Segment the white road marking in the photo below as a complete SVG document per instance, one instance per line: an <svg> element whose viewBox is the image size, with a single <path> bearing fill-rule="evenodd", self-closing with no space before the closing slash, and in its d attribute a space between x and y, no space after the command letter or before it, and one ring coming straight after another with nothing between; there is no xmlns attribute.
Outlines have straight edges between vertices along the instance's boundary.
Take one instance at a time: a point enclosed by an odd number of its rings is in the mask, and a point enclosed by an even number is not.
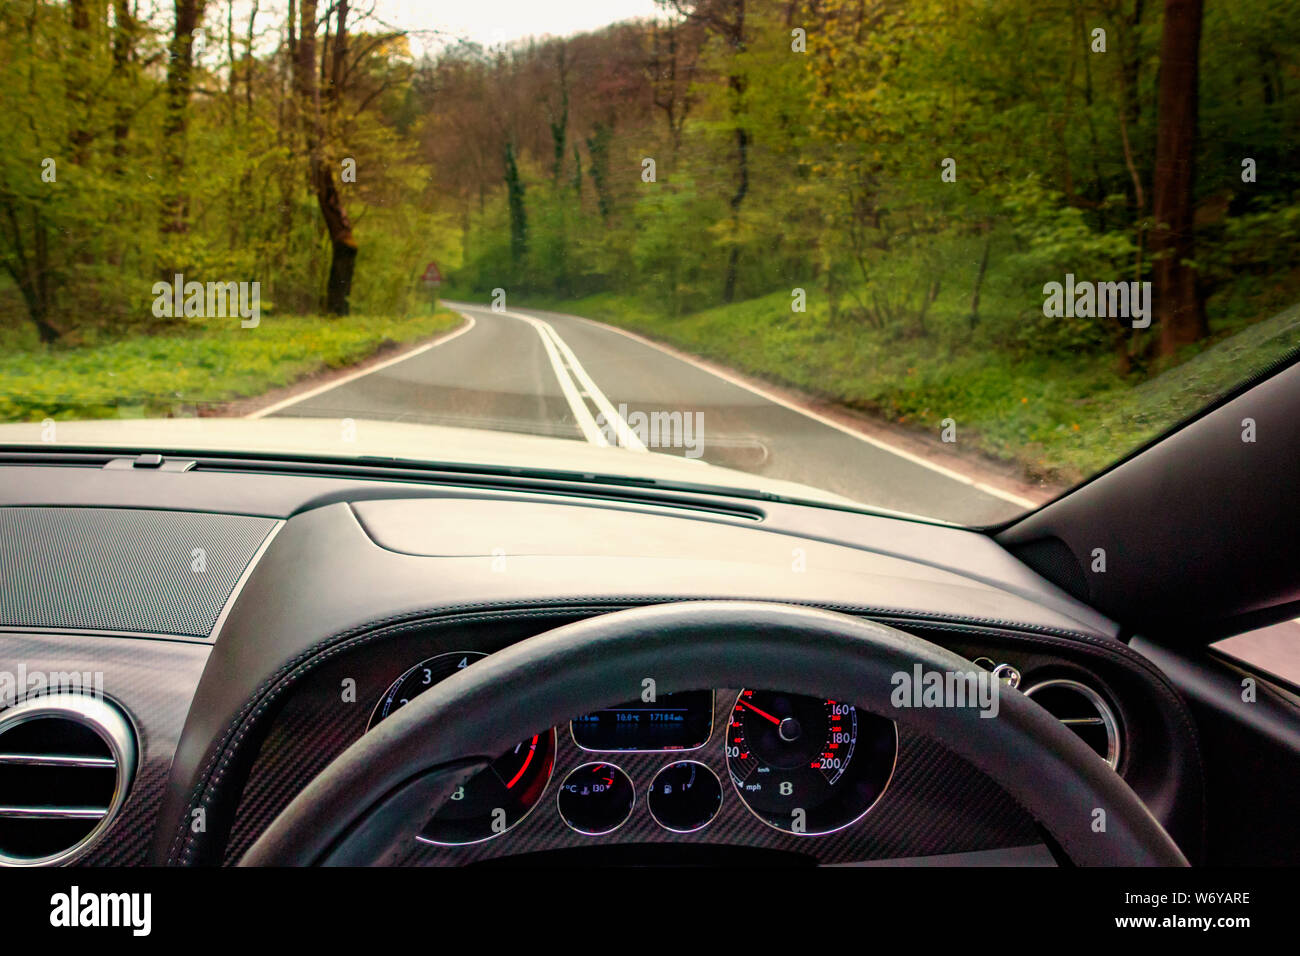
<svg viewBox="0 0 1300 956"><path fill-rule="evenodd" d="M471 330L476 323L474 318L467 313L461 312L462 317L466 319L466 323L450 333L429 343L419 346L365 369L349 373L333 381L295 396L286 399L246 415L246 419L259 419L372 373L417 356L431 349L447 343Z"/></svg>
<svg viewBox="0 0 1300 956"><path fill-rule="evenodd" d="M538 333L560 385L561 390L573 413L584 436L588 442L600 446L608 446L608 442L580 395L553 342L540 327L540 320L532 320L525 316L503 312L499 314L531 322Z"/></svg>
<svg viewBox="0 0 1300 956"><path fill-rule="evenodd" d="M608 441L583 400L583 396L590 397L614 429L620 443L631 450L644 452L648 450L591 378L568 345L550 324L541 319L516 312L497 313L531 323L538 332L566 399L587 441L600 446L608 446ZM639 334L579 316L570 317L645 345L769 401L920 466L999 498L1029 509L1038 508L1038 503L977 480L897 447L826 416L798 405L727 372L709 367L687 355L676 353ZM365 369L349 373L336 380L248 414L247 419L259 419L372 373L415 357L471 331L477 322L468 312L460 311L467 323L449 334ZM569 372L569 367L584 387L580 393Z"/></svg>
<svg viewBox="0 0 1300 956"><path fill-rule="evenodd" d="M609 444L602 429L598 426L582 398L590 397L606 421L614 430L619 445L632 451L647 452L647 448L619 414L582 365L571 348L558 334L550 324L541 319L520 313L504 311L499 314L530 323L538 333L549 356L562 389L588 441L603 446ZM582 392L578 391L570 377L570 370L582 388Z"/></svg>
<svg viewBox="0 0 1300 956"><path fill-rule="evenodd" d="M544 328L545 333L550 335L568 363L569 367L585 390L583 394L591 398L602 413L605 419L615 430L619 445L632 451L647 452L647 448L614 407L607 397L598 387L582 365L569 345L563 340L549 323L539 320Z"/></svg>
<svg viewBox="0 0 1300 956"><path fill-rule="evenodd" d="M1040 504L940 465L809 409L805 408L729 373L709 367L687 355L676 353L639 334L579 316L569 316L575 319L634 340L699 369L760 397L927 469L1001 499L1028 509L1037 509Z"/></svg>

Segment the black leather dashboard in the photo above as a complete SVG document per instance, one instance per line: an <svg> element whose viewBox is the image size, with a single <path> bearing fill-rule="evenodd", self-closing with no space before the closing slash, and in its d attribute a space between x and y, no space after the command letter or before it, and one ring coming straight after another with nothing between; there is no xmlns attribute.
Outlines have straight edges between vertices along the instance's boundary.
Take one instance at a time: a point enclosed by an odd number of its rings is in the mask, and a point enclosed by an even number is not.
<svg viewBox="0 0 1300 956"><path fill-rule="evenodd" d="M119 694L154 755L136 781L136 815L122 818L90 859L97 862L142 862L151 835L150 862L181 864L231 862L315 772L361 733L375 701L399 674L430 654L449 649L496 650L561 623L626 607L691 599L762 600L828 608L892 624L967 656L1014 664L1023 674L1083 680L1113 702L1127 735L1120 771L1194 861L1200 849L1204 811L1195 729L1178 695L1156 668L1117 639L1115 625L1041 578L982 533L786 503L643 497L639 500L289 474L220 472L148 473L28 465L7 468L0 507L152 508L179 514L236 513L284 523L258 540L263 546L224 608L213 645L181 632L172 639L106 638L115 628L33 628L10 622L25 635L0 634L0 660L103 660L121 668L120 688L140 687L149 674L163 675L159 684ZM882 803L856 826L816 842L784 836L737 812L697 839L802 853L820 862L846 862L1018 846L1038 841L1033 821L983 776L929 740L901 730L898 776ZM414 846L409 862L463 862L574 846L575 839L539 810L532 824L466 851ZM678 838L644 827L626 827L617 841L655 843ZM658 758L627 761L641 774ZM575 755L561 751L555 773Z"/></svg>

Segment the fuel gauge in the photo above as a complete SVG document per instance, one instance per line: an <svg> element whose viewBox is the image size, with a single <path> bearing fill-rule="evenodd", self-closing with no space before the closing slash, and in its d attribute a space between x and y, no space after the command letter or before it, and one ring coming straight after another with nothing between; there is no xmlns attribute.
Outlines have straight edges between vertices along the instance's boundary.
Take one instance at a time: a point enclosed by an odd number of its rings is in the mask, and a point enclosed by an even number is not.
<svg viewBox="0 0 1300 956"><path fill-rule="evenodd" d="M667 830L679 833L690 833L704 828L715 818L722 804L722 787L717 777L709 767L697 761L686 760L668 764L658 772L650 785L647 795L647 805L654 820Z"/></svg>

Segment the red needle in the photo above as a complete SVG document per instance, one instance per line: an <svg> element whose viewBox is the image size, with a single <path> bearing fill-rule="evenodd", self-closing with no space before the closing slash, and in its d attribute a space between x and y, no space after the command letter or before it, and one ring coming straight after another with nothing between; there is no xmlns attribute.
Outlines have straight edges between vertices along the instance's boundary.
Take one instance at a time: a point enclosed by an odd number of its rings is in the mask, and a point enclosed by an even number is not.
<svg viewBox="0 0 1300 956"><path fill-rule="evenodd" d="M539 735L535 735L532 739L526 758L522 766L510 781L505 785L508 790L515 785L523 775L533 758L536 748Z"/></svg>
<svg viewBox="0 0 1300 956"><path fill-rule="evenodd" d="M740 700L739 703L744 706L747 707L767 720L779 726L782 723L780 719L756 707L744 700Z"/></svg>

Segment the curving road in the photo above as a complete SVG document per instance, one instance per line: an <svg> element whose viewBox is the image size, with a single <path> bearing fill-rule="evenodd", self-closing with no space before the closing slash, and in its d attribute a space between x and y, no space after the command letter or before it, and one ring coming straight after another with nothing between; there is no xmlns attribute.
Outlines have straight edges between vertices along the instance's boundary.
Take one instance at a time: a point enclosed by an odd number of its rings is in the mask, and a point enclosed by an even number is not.
<svg viewBox="0 0 1300 956"><path fill-rule="evenodd" d="M263 410L259 415L361 418L506 430L626 446L649 453L682 455L754 473L804 483L876 506L972 524L985 524L1011 517L1034 504L791 404L773 394L669 352L628 333L574 316L520 308L498 313L486 307L447 303L473 320L454 334L401 358Z"/></svg>

